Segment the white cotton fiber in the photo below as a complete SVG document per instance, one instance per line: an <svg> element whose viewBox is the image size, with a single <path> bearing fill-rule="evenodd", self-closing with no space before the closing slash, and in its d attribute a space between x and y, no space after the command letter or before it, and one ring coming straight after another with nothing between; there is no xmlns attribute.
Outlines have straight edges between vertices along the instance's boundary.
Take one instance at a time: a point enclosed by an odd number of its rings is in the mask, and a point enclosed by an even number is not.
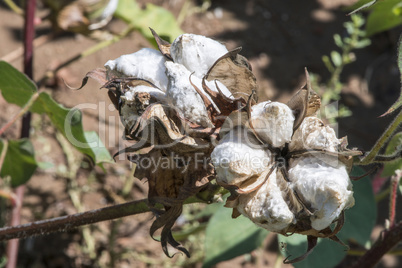
<svg viewBox="0 0 402 268"><path fill-rule="evenodd" d="M166 58L157 50L148 48L144 48L135 53L120 56L120 57L114 60L110 60L106 62L105 66L107 70L107 75L108 79L113 76L122 77L133 77L143 79L148 81L152 83L163 91L166 91L168 79L165 73L165 66Z"/></svg>
<svg viewBox="0 0 402 268"><path fill-rule="evenodd" d="M329 226L334 220L338 218L343 210L352 207L354 204L352 185L345 167L341 162L337 162L337 165L329 165L327 161L321 161L327 157L323 154L320 155L298 158L290 162L289 177L292 186L312 208L316 212L310 217L312 227L317 230L322 230Z"/></svg>
<svg viewBox="0 0 402 268"><path fill-rule="evenodd" d="M272 163L271 155L269 151L262 148L261 147L253 136L246 132L244 128L235 128L225 135L225 136L214 149L211 155L211 160L215 168L217 175L217 181L226 184L237 185L254 175L260 175L263 171L267 169L268 165Z"/></svg>
<svg viewBox="0 0 402 268"><path fill-rule="evenodd" d="M183 34L175 39L171 46L170 51L172 57L175 62L184 65L190 72L194 72L196 77L202 78L209 70L212 66L221 56L225 55L228 51L225 46L216 41L211 39L204 36L191 34Z"/></svg>
<svg viewBox="0 0 402 268"><path fill-rule="evenodd" d="M289 145L289 150L293 151L305 149L311 149L324 150L333 152L337 152L337 148L340 143L341 142L337 139L335 131L329 126L325 126L319 118L315 117L306 117L302 123L299 127L295 132L293 136L292 141Z"/></svg>
<svg viewBox="0 0 402 268"><path fill-rule="evenodd" d="M290 211L288 206L282 195L282 192L277 183L278 178L284 180L275 170L269 177L268 179L259 189L254 192L240 196L237 208L239 212L250 219L257 225L270 231L276 232L280 232L288 227L292 223L296 222L294 214ZM263 175L267 174L268 170L266 170Z"/></svg>
<svg viewBox="0 0 402 268"><path fill-rule="evenodd" d="M291 109L285 104L277 102L266 101L253 106L252 107L251 116L250 120L252 124L254 129L262 141L266 142L270 144L276 148L280 148L291 141L292 136L293 132L294 116Z"/></svg>

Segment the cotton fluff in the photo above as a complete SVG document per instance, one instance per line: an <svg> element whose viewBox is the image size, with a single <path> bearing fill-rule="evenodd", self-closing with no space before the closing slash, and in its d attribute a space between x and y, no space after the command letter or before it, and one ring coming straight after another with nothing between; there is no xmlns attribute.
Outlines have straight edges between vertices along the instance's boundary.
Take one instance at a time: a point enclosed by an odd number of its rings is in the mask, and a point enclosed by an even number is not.
<svg viewBox="0 0 402 268"><path fill-rule="evenodd" d="M281 173L273 172L265 183L257 190L249 194L239 196L239 202L237 209L240 213L247 217L257 225L270 231L276 232L280 232L285 229L291 224L296 222L294 214L290 211L288 206L282 195L282 191L278 185L278 180L283 180L280 174ZM266 176L270 169L268 169L262 174L262 178Z"/></svg>
<svg viewBox="0 0 402 268"><path fill-rule="evenodd" d="M292 137L293 132L294 116L291 109L285 104L277 102L266 101L255 105L252 107L251 116L250 120L252 124L254 129L260 138L265 142L269 143L274 147L279 148L283 147L286 143L290 142Z"/></svg>
<svg viewBox="0 0 402 268"><path fill-rule="evenodd" d="M289 145L289 150L293 151L305 149L309 149L324 150L333 152L337 152L337 148L340 143L336 136L335 130L328 126L325 126L319 118L315 117L305 117L302 123L299 127L295 132L293 136L292 141Z"/></svg>
<svg viewBox="0 0 402 268"><path fill-rule="evenodd" d="M310 218L312 228L319 230L326 229L334 220L338 218L343 210L352 207L354 202L352 187L345 165L340 162L336 162L336 165L330 165L325 158L331 157L329 156L323 154L316 156L309 156L295 159L290 161L289 177L292 186L312 208L314 212Z"/></svg>
<svg viewBox="0 0 402 268"><path fill-rule="evenodd" d="M215 168L217 176L217 181L225 184L238 185L252 176L259 175L266 169L268 165L272 163L271 154L268 150L263 150L254 137L247 132L244 128L235 128L225 135L219 143L214 149L211 155L211 160Z"/></svg>
<svg viewBox="0 0 402 268"><path fill-rule="evenodd" d="M174 62L184 65L188 70L195 73L195 76L202 78L209 70L212 66L221 56L225 55L228 51L225 46L216 41L211 39L204 36L197 35L191 34L183 34L175 39L170 48L170 53L172 57Z"/></svg>
<svg viewBox="0 0 402 268"><path fill-rule="evenodd" d="M159 51L152 49L148 48L144 48L136 52L131 54L123 55L118 58L114 60L110 60L106 62L105 66L107 70L107 75L108 79L114 76L121 77L133 77L143 79L149 81L155 85L163 91L165 91L168 83L168 79L165 73L165 65L166 59Z"/></svg>
<svg viewBox="0 0 402 268"><path fill-rule="evenodd" d="M190 83L191 72L186 69L183 65L171 62L166 62L166 73L169 79L169 81L166 93L168 102L178 109L186 119L194 123L196 123L204 127L213 127L212 123L209 118L204 102L201 97ZM200 79L192 75L191 80L194 85L203 92Z"/></svg>
<svg viewBox="0 0 402 268"><path fill-rule="evenodd" d="M129 89L122 97L121 95L122 100L127 102L130 103L134 102L134 98L136 93L138 93L143 92L148 93L153 97L159 101L164 102L166 97L166 93L156 88L142 85L139 86L133 87L129 87Z"/></svg>

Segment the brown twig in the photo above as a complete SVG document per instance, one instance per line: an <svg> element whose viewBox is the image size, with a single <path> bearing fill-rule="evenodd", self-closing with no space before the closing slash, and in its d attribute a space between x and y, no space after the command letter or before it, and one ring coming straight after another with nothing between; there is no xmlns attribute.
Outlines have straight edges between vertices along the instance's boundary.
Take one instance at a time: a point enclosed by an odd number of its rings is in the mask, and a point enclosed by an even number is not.
<svg viewBox="0 0 402 268"><path fill-rule="evenodd" d="M148 205L147 199L143 199L141 200L133 201L122 204L115 205L103 208L93 210L81 213L43 220L17 226L6 227L0 229L0 241L8 240L18 238L25 238L33 236L49 234L54 232L67 231L75 228L81 226L108 220L110 220L151 211Z"/></svg>
<svg viewBox="0 0 402 268"><path fill-rule="evenodd" d="M398 170L394 173L396 173L391 179L391 184L390 199L389 210L390 208L389 215L389 226L390 228L394 227L395 223L396 205L397 194L397 190L399 186L399 182L402 176L402 170Z"/></svg>
<svg viewBox="0 0 402 268"><path fill-rule="evenodd" d="M400 222L388 230L381 233L378 239L371 248L371 249L366 252L357 262L353 264L351 268L359 268L363 267L368 268L373 267L380 261L382 257L399 243L402 239L402 222Z"/></svg>

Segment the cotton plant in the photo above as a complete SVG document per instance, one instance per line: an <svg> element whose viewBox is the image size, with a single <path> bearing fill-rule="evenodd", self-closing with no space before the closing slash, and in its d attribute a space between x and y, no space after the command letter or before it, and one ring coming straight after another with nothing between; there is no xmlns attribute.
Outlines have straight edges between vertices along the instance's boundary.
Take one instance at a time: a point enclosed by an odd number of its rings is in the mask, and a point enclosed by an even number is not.
<svg viewBox="0 0 402 268"><path fill-rule="evenodd" d="M125 130L125 138L134 144L115 154L128 153L128 159L137 164L135 175L138 179L146 178L149 186L148 200L151 207L157 203L164 204L164 210L154 210L157 216L151 227L151 236L161 228L161 246L168 256L168 244L189 255L186 249L175 241L171 233L171 228L181 213L184 201L191 196L207 196L208 201L224 187L230 194L225 205L233 210L233 218L243 215L262 228L285 235L298 233L306 235L310 245L307 254L311 251L320 236L340 242L336 234L343 226L344 210L354 206L353 189L348 175L354 157L362 152L346 149L347 138L338 139L333 129L323 123L316 115L320 107L320 98L311 88L306 70L307 86L302 88L286 103L268 101L257 103L254 98L258 88L248 60L239 54L240 48L230 51L219 42L206 37L192 34L183 34L170 43L162 39L152 30L159 50L146 48L107 62L104 69L98 69L86 74L102 83L120 114ZM150 165L141 165L142 159L149 159ZM292 261L300 261L305 255ZM335 222L336 228L329 228ZM157 165L162 162L169 165Z"/></svg>

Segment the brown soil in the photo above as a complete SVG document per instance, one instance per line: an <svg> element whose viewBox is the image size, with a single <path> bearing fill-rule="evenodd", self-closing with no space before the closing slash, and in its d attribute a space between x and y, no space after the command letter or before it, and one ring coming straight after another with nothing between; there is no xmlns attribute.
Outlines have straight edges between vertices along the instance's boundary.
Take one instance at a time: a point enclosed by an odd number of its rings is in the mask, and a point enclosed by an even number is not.
<svg viewBox="0 0 402 268"><path fill-rule="evenodd" d="M304 66L325 81L330 76L320 58L336 49L332 36L336 33L345 34L342 24L349 19L341 7L356 1L350 0L282 1L278 0L268 1L255 0L241 1L216 0L205 13L188 14L181 26L184 32L200 34L216 39L226 44L228 48L243 47L242 54L248 58L257 77L260 88L260 99L287 100L292 93L304 84ZM135 180L132 190L123 199L122 190L132 172L127 161L119 161L114 165L107 165L107 175L99 168L91 169L82 156L73 150L69 153L62 149L53 129L46 118L34 114L32 138L36 151L37 160L52 163L53 167L46 170L39 170L28 183L22 211L22 223L64 215L77 213L77 205L70 200L74 194L78 194L83 211L125 201L146 198L147 191L143 182ZM186 260L183 255L168 259L163 253L159 244L151 239L148 232L152 215L145 214L114 221L93 225L88 228L89 238L85 238L83 229L70 232L21 240L18 267L200 267L200 261ZM396 100L400 90L399 75L396 64L396 46L401 27L373 37L371 46L356 52L357 61L347 66L340 79L345 85L341 101L351 109L353 116L341 119L339 123L339 136L349 135L349 144L368 151L390 121L392 117L378 118ZM84 104L104 105L105 109L84 109L84 129L97 131L112 154L116 152L121 141L122 130L117 118L117 111L108 108L110 103L106 91L99 91L99 85L91 80L83 90L72 91L59 82L61 77L70 85L77 86L88 71L101 66L108 60L152 45L138 33L133 33L126 38L98 52L71 64L59 71L57 80L47 90L52 93L55 99L68 107ZM47 71L95 44L94 40L71 34L64 34L38 47L34 56L34 77L37 82ZM0 58L8 55L21 46L23 20L0 3L0 34L2 41L0 48ZM216 267L273 267L276 259L274 247L275 239L270 235L265 243L265 248L254 252L249 259L242 256L228 262L221 263ZM4 125L20 109L16 106L7 104L0 96L0 125ZM152 2L168 9L177 17L185 0L154 1L139 1ZM71 179L66 174L68 158L80 166ZM52 30L45 21L37 29L37 36L50 34ZM19 125L15 124L3 136L7 138L18 138ZM118 33L125 25L115 19L107 28ZM386 267L397 267L397 258L388 257L380 264ZM9 63L22 70L22 59L18 58ZM93 252L88 251L88 240L94 242ZM200 5L202 1L194 1L193 5ZM202 242L196 240L190 247ZM0 251L5 249L0 244Z"/></svg>

